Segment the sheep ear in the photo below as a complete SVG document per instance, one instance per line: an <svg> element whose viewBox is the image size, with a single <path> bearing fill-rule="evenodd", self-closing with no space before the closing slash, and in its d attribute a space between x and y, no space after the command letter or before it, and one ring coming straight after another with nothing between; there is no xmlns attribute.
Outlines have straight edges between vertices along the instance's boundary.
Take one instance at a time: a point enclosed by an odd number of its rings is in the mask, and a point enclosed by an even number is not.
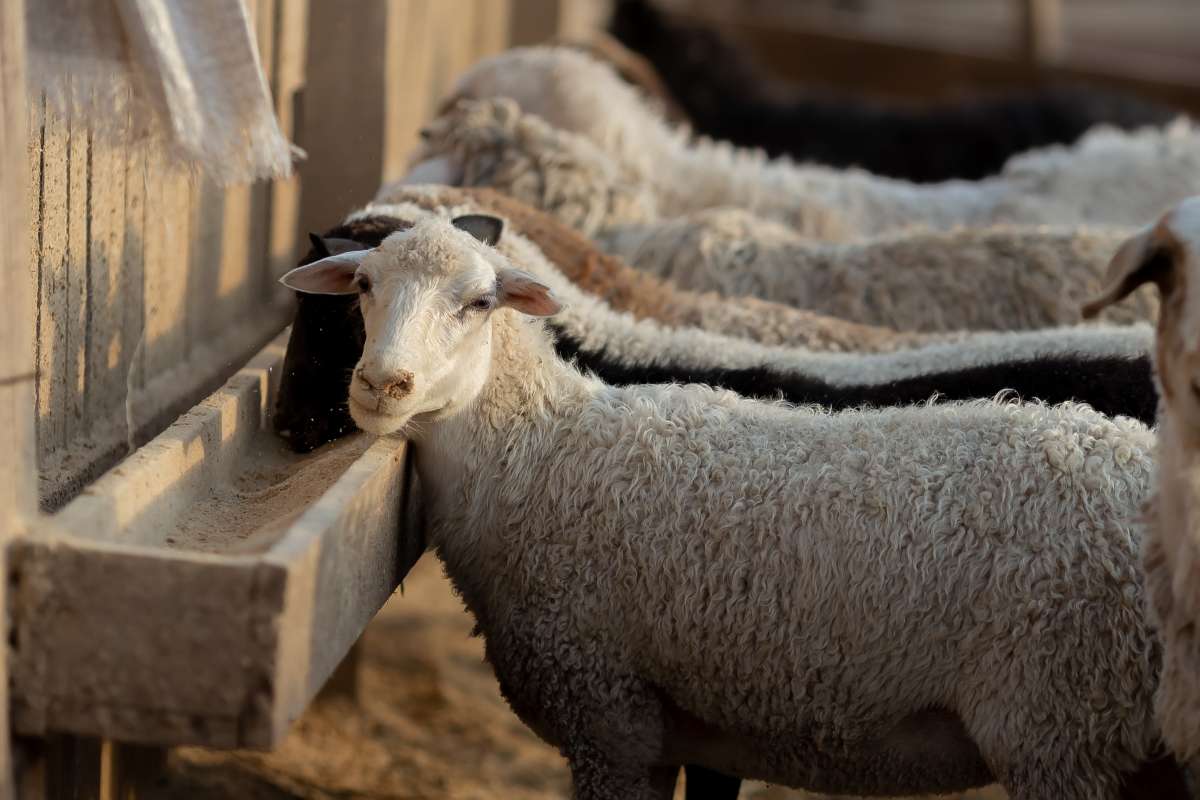
<svg viewBox="0 0 1200 800"><path fill-rule="evenodd" d="M363 251L372 249L370 246L356 240L347 238L331 237L324 237L323 241L328 255L338 255L358 251Z"/></svg>
<svg viewBox="0 0 1200 800"><path fill-rule="evenodd" d="M468 233L482 243L491 246L495 246L499 240L502 233L504 224L502 220L494 216L481 214L469 214L456 217L450 221L455 227Z"/></svg>
<svg viewBox="0 0 1200 800"><path fill-rule="evenodd" d="M1082 309L1082 316L1086 319L1092 318L1105 308L1122 300L1139 287L1149 282L1157 283L1161 292L1166 293L1173 266L1169 249L1162 245L1160 226L1149 226L1123 243L1111 259L1106 272L1105 281L1106 287L1100 296L1085 304Z"/></svg>
<svg viewBox="0 0 1200 800"><path fill-rule="evenodd" d="M564 307L553 294L550 288L528 273L514 268L501 269L497 274L498 292L498 305L512 308L526 315L537 317L548 317L557 313Z"/></svg>
<svg viewBox="0 0 1200 800"><path fill-rule="evenodd" d="M324 239L319 235L310 231L308 235L314 253L317 255L318 259L327 257L332 255L327 246Z"/></svg>
<svg viewBox="0 0 1200 800"><path fill-rule="evenodd" d="M351 252L333 255L294 269L290 271L280 278L280 283L296 291L307 294L330 295L340 295L353 294L357 291L354 285L354 276L362 259L369 250L359 250Z"/></svg>
<svg viewBox="0 0 1200 800"><path fill-rule="evenodd" d="M353 239L334 237L323 237L311 231L308 235L312 248L312 252L315 256L314 261L332 256L354 251L371 249L370 246Z"/></svg>

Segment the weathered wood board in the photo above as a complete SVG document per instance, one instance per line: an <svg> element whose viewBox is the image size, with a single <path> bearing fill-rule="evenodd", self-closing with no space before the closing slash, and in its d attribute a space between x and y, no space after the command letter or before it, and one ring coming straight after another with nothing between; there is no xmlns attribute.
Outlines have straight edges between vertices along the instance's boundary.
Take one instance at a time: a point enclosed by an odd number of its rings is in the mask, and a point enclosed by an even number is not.
<svg viewBox="0 0 1200 800"><path fill-rule="evenodd" d="M277 186L267 183L221 189L170 164L164 156L138 145L111 145L94 136L86 121L41 113L29 115L28 185L33 226L29 252L37 295L35 320L37 444L42 509L53 511L210 390L287 323L290 301L273 280L294 248L298 181L278 190L284 211L279 216L272 208ZM287 64L289 103L304 75L295 54L296 26L303 24L307 0L254 0L249 7L269 77L276 78L276 41L292 41Z"/></svg>
<svg viewBox="0 0 1200 800"><path fill-rule="evenodd" d="M34 417L35 359L32 344L37 291L35 276L27 261L33 243L20 233L29 229L27 222L38 217L37 201L26 195L31 174L40 183L40 153L26 145L28 114L26 99L24 1L16 0L0 5L0 223L9 234L0 245L0 295L4 296L5 310L0 315L0 454L0 570L6 569L8 542L27 531L35 511L34 458L35 448ZM0 651L0 798L12 797L14 789L9 712L9 666L6 654ZM0 581L0 619L9 619L11 598L7 586Z"/></svg>

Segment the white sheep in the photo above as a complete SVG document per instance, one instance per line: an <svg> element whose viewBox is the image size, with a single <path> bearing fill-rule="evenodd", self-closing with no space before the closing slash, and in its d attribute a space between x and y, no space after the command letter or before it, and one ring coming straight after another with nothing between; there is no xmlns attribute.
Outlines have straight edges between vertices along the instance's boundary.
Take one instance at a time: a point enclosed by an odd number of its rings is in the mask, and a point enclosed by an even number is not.
<svg viewBox="0 0 1200 800"><path fill-rule="evenodd" d="M999 176L982 180L918 184L875 176L862 171L797 165L785 159L767 160L760 152L689 137L688 132L672 127L607 65L569 48L518 48L480 61L459 80L449 96L477 99L508 97L557 128L581 134L653 187L661 215L674 216L711 207L738 206L794 225L817 203L845 216L855 233L867 235L919 223L938 228L1003 222L1136 224L1189 195L1200 181L1200 135L1183 119L1165 128L1147 128L1130 134L1101 126L1071 146L1049 146L1011 159Z"/></svg>
<svg viewBox="0 0 1200 800"><path fill-rule="evenodd" d="M574 284L599 297L615 310L628 312L638 318L650 318L673 328L692 327L720 334L742 337L765 344L794 346L828 352L884 352L963 337L960 332L920 333L867 325L751 297L723 297L714 292L691 292L628 265L622 258L601 251L597 244L550 214L490 188L407 184L390 187L387 194L389 204L413 204L430 210L457 207L460 213L486 213L499 216L530 240Z"/></svg>
<svg viewBox="0 0 1200 800"><path fill-rule="evenodd" d="M940 231L906 231L844 243L815 242L785 225L739 209L712 209L661 222L612 226L594 236L599 246L646 273L665 278L681 288L732 296L751 296L865 324L885 326L904 331L1026 330L1078 323L1080 304L1097 293L1110 255L1129 232L1125 228L1025 226L1001 226ZM1107 309L1102 317L1111 324L1151 320L1157 305L1150 292L1139 292L1132 303Z"/></svg>
<svg viewBox="0 0 1200 800"><path fill-rule="evenodd" d="M556 318L559 352L572 355L610 382L692 381L730 388L748 396L778 396L796 403L818 403L841 409L862 404L899 404L938 395L960 399L987 397L1008 388L1026 399L1079 399L1108 414L1131 415L1148 422L1154 419L1155 401L1147 356L1154 336L1150 326L1076 326L1008 333L976 332L944 341L879 353L816 352L806 348L771 346L695 328L675 327L617 312L597 297L581 290L523 236L507 235L504 247L568 304ZM347 217L350 222L384 216L413 222L435 213L445 218L481 210L474 202L432 208L408 202L395 204L372 203Z"/></svg>
<svg viewBox="0 0 1200 800"><path fill-rule="evenodd" d="M562 308L550 289L491 246L502 236L499 219L423 220L371 250L329 257L289 273L284 282L301 291L359 293L367 340L348 394L351 414L369 433L410 436L425 496L429 540L478 624L502 690L519 717L567 756L578 800L668 798L680 763L825 791L861 794L948 792L999 780L1014 800L1118 798L1123 780L1152 759L1158 734L1151 709L1160 652L1142 617L1137 537L1129 521L1149 485L1153 433L1129 419L1111 420L1082 407L973 403L832 415L697 386L609 386L561 361L542 322Z"/></svg>
<svg viewBox="0 0 1200 800"><path fill-rule="evenodd" d="M398 181L382 186L374 200L389 203L398 188L413 184L435 183L496 188L536 208L552 213L556 218L587 235L621 223L655 222L664 216L653 184L636 169L618 161L580 134L554 128L535 115L524 113L511 98L496 98L480 101L461 99L446 104L442 114L422 130L422 142L413 155L409 172ZM788 224L806 236L831 241L851 239L856 232L844 215L818 199L806 199L794 209Z"/></svg>
<svg viewBox="0 0 1200 800"><path fill-rule="evenodd" d="M1200 588L1196 580L1200 562L1200 326L1200 196L1183 203L1127 241L1115 254L1110 271L1110 284L1102 296L1084 309L1091 316L1107 305L1119 301L1142 284L1155 283L1162 297L1155 360L1161 397L1158 445L1157 494L1148 505L1148 529L1144 556L1147 587L1156 624L1165 644L1163 679L1156 705L1166 741L1179 756L1194 762L1200 755Z"/></svg>

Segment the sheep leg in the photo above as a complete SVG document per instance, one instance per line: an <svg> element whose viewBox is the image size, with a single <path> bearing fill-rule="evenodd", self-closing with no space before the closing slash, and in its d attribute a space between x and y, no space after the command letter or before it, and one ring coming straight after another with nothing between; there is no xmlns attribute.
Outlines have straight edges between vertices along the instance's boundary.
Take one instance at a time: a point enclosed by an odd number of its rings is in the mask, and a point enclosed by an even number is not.
<svg viewBox="0 0 1200 800"><path fill-rule="evenodd" d="M628 764L616 764L599 750L584 746L573 748L568 757L572 778L574 800L669 800L673 797L677 771L676 767L657 767Z"/></svg>
<svg viewBox="0 0 1200 800"><path fill-rule="evenodd" d="M729 775L695 765L688 765L684 767L686 778L686 800L737 800L740 792L741 778Z"/></svg>
<svg viewBox="0 0 1200 800"><path fill-rule="evenodd" d="M1123 777L1120 800L1189 800L1192 796L1184 768L1172 755L1166 754L1146 762L1134 773Z"/></svg>

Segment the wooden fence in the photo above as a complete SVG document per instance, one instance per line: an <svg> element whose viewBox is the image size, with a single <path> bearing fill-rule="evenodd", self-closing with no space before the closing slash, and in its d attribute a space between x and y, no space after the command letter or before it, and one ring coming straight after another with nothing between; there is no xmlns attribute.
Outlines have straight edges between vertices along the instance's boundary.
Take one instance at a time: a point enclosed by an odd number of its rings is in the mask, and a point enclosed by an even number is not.
<svg viewBox="0 0 1200 800"><path fill-rule="evenodd" d="M55 510L232 373L287 322L292 301L274 280L294 262L300 232L331 227L350 209L370 199L381 182L401 174L420 127L456 76L481 56L504 49L511 40L535 41L579 24L580 10L596 4L555 0L355 0L352 14L343 0L247 0L256 29L258 46L285 133L309 154L293 180L222 188L168 166L161 155L141 148L104 146L82 121L41 113L41 98L30 98L28 149L29 262L36 288L36 431L40 503L45 510Z"/></svg>
<svg viewBox="0 0 1200 800"><path fill-rule="evenodd" d="M222 188L170 166L161 154L139 147L106 146L83 122L43 112L41 97L30 97L28 214L34 228L29 240L29 261L36 281L37 446L42 506L54 509L209 390L286 323L287 296L274 286L273 274L293 257L299 197L299 180ZM297 0L248 0L260 52L287 136L295 135L294 96L303 81L306 4Z"/></svg>

